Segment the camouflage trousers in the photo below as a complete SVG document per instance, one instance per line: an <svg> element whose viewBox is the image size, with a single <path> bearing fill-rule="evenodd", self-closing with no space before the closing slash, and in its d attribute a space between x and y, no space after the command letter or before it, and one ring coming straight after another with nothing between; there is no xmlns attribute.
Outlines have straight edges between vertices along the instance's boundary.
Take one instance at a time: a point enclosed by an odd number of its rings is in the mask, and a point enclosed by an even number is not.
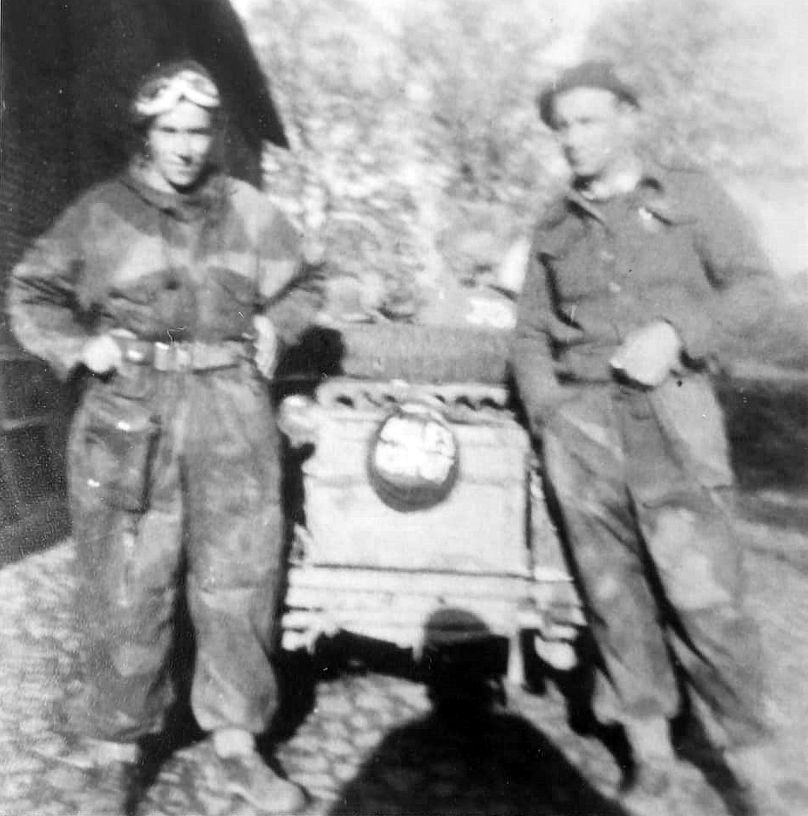
<svg viewBox="0 0 808 816"><path fill-rule="evenodd" d="M283 542L277 436L267 388L245 367L205 372L162 372L133 366L115 374L109 383L93 382L84 397L72 429L69 452L71 508L79 577L78 607L86 642L85 688L75 707L76 726L87 735L124 742L161 730L173 696L170 666L179 593L184 592L196 647L190 697L194 716L204 731L231 726L261 733L274 710L277 695L269 658L277 609Z"/></svg>
<svg viewBox="0 0 808 816"><path fill-rule="evenodd" d="M565 542L587 612L597 654L593 711L602 722L624 722L654 717L673 718L683 710L680 688L685 688L693 708L710 711L732 740L748 743L761 733L758 717L761 687L760 635L743 609L744 578L741 548L733 531L731 512L732 477L721 411L707 377L692 375L644 392L616 385L585 387L550 416L543 440L546 479L561 511Z"/></svg>

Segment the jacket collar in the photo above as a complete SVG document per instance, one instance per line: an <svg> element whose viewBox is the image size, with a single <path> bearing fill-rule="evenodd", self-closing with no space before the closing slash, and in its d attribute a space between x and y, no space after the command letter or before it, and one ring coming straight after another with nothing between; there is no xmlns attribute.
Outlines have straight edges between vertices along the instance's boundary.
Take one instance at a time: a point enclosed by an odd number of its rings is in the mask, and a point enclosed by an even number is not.
<svg viewBox="0 0 808 816"><path fill-rule="evenodd" d="M197 188L188 193L168 192L157 189L147 183L142 160L134 159L121 179L122 183L151 206L182 221L191 221L214 218L221 212L225 201L232 192L232 187L227 176L216 170L211 171Z"/></svg>
<svg viewBox="0 0 808 816"><path fill-rule="evenodd" d="M633 190L622 195L629 198L637 207L645 210L665 223L676 223L679 219L679 210L670 189L667 170L653 163L646 162L639 180ZM572 186L567 192L566 197L567 206L571 209L576 210L604 224L605 216L599 202L588 197L584 190Z"/></svg>

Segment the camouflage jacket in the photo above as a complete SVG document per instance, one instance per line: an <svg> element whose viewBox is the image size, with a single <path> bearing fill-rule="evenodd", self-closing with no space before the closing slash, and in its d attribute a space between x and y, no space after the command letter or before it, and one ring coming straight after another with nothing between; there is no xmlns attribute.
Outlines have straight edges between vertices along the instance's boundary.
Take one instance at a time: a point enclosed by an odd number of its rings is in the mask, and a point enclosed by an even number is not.
<svg viewBox="0 0 808 816"><path fill-rule="evenodd" d="M719 347L721 335L735 321L743 321L755 307L756 296L773 278L751 228L725 193L709 176L694 170L656 170L646 173L633 192L604 202L593 203L573 190L552 206L535 228L524 289L520 297L512 361L519 391L530 422L537 430L557 402L566 398L564 383L610 382L609 359L629 331L655 320L667 320L677 329L684 346L683 362L698 367Z"/></svg>
<svg viewBox="0 0 808 816"><path fill-rule="evenodd" d="M214 176L192 197L161 193L143 183L134 170L91 189L70 206L47 232L33 243L13 272L8 295L8 309L14 334L28 351L48 361L60 376L67 377L79 361L84 343L97 332L125 328L141 339L157 341L197 340L209 343L250 337L253 315L269 311L283 339L290 342L312 319L317 297L300 284L301 256L299 235L283 214L249 184L224 176Z"/></svg>

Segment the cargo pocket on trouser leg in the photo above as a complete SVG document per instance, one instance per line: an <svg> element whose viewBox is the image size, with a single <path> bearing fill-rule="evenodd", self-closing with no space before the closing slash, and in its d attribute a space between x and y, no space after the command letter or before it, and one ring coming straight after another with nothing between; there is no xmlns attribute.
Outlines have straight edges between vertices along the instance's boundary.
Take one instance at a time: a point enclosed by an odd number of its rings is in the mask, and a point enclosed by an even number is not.
<svg viewBox="0 0 808 816"><path fill-rule="evenodd" d="M153 466L159 435L159 424L148 408L142 405L95 400L87 406L83 429L83 443L85 459L86 486L99 492L100 498L114 508L137 514L143 513L148 506Z"/></svg>
<svg viewBox="0 0 808 816"><path fill-rule="evenodd" d="M708 489L728 487L734 482L730 459L729 445L725 429L723 413L707 375L695 374L679 379L671 378L649 394L649 403L669 452L686 474L688 481Z"/></svg>
<svg viewBox="0 0 808 816"><path fill-rule="evenodd" d="M654 506L646 505L638 510L649 555L667 600L677 611L735 607L738 591L737 554L725 514L710 505L709 495L688 497L678 494Z"/></svg>

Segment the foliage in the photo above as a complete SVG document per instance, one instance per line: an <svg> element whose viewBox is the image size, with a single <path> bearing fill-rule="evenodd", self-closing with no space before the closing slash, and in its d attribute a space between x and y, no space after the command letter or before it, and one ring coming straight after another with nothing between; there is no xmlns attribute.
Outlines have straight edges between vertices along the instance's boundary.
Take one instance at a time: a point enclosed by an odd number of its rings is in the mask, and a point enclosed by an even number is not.
<svg viewBox="0 0 808 816"><path fill-rule="evenodd" d="M524 197L524 188L541 178L548 138L539 139L532 99L535 89L535 78L542 73L543 55L557 33L551 21L530 13L530 6L518 0L494 4L486 0L445 0L425 6L416 6L407 13L402 34L403 56L422 84L428 100L427 112L433 125L435 141L443 145L450 171L449 189L453 194L499 201Z"/></svg>
<svg viewBox="0 0 808 816"><path fill-rule="evenodd" d="M514 239L525 234L538 209L554 193L563 173L551 134L538 123L533 102L537 88L556 72L555 47L567 36L564 0L431 0L422 3L409 0L266 0L253 6L249 27L290 136L292 151L269 149L265 160L270 192L304 227L315 255L323 254L334 271L354 277L371 299L397 301L405 314L441 287L441 281L495 266ZM790 170L802 166L793 116L785 109L777 87L775 33L764 18L740 14L736 5L718 0L679 0L675 4L643 0L601 0L602 16L592 26L585 55L611 57L643 91L650 123L649 142L662 155L683 154L725 171Z"/></svg>
<svg viewBox="0 0 808 816"><path fill-rule="evenodd" d="M546 42L553 36L553 24L533 13L532 25L525 27L529 0L506 0L500 5L480 0L444 0L401 7L393 22L370 12L370 6L360 0L275 0L255 7L250 24L254 40L282 112L293 148L290 154L269 149L266 162L270 190L322 245L331 265L348 274L383 277L387 292L411 289L412 298L473 261L452 247L469 220L496 226L496 234L485 243L486 265L503 253L513 235L526 227L535 211L536 192L547 187L546 155L553 150L550 138L538 127L532 105L535 82L525 76L538 71ZM479 212L490 205L493 217Z"/></svg>
<svg viewBox="0 0 808 816"><path fill-rule="evenodd" d="M741 12L737 4L716 0L679 0L675 3L636 0L608 9L593 24L587 50L592 57L609 58L622 67L642 91L651 124L649 138L656 152L666 156L685 157L727 172L751 172L805 169L796 119L782 93L783 75L777 44L777 15L766 10Z"/></svg>

